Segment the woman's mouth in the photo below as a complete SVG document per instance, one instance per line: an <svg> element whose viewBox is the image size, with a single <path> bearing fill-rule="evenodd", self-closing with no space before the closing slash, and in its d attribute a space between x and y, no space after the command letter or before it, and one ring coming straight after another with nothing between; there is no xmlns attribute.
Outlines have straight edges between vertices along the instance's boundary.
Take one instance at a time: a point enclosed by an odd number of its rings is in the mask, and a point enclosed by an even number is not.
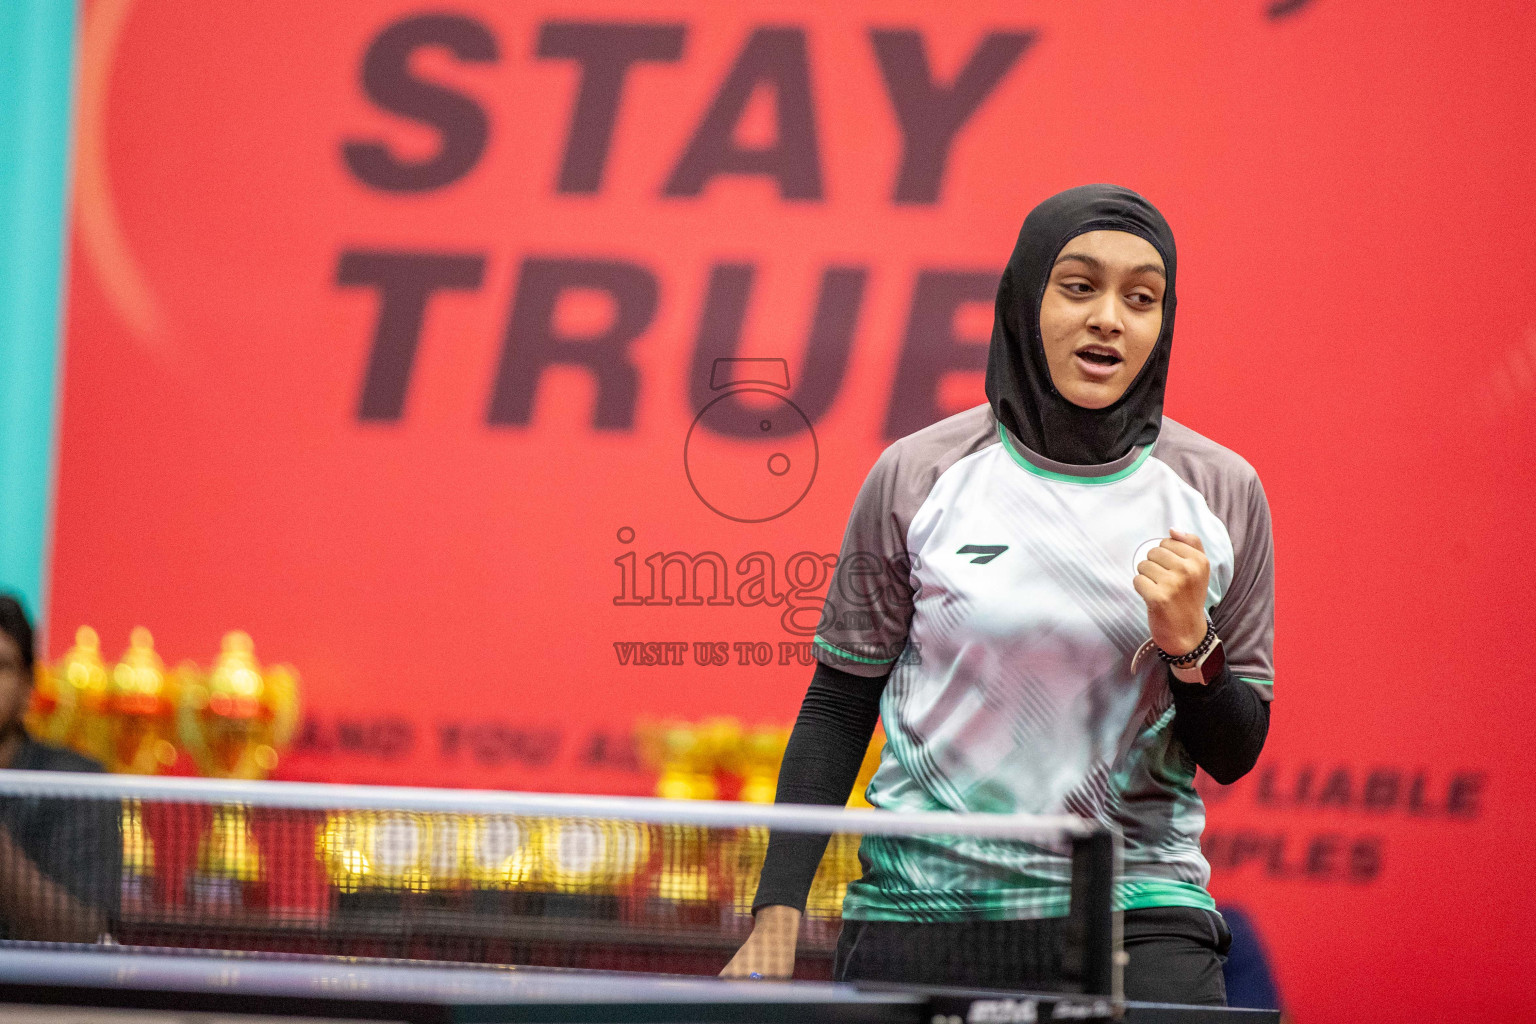
<svg viewBox="0 0 1536 1024"><path fill-rule="evenodd" d="M1080 372L1090 380L1105 381L1114 376L1123 360L1120 356L1106 349L1081 349L1074 353L1074 361Z"/></svg>

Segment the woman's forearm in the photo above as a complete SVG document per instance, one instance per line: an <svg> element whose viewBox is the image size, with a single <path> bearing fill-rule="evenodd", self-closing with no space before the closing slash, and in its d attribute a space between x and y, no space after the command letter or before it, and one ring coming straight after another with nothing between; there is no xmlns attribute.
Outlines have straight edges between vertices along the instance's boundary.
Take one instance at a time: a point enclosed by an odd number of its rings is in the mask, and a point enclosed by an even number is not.
<svg viewBox="0 0 1536 1024"><path fill-rule="evenodd" d="M1229 668L1225 668L1209 685L1181 682L1170 674L1169 683L1175 705L1174 732L1199 767L1220 784L1230 784L1245 775L1255 764L1267 736L1270 716L1270 706L1252 686L1233 677Z"/></svg>
<svg viewBox="0 0 1536 1024"><path fill-rule="evenodd" d="M842 806L847 802L878 719L880 697L887 677L867 678L818 664L790 737L780 771L775 802ZM753 910L772 904L803 910L814 876L828 842L829 835L776 830L771 833Z"/></svg>

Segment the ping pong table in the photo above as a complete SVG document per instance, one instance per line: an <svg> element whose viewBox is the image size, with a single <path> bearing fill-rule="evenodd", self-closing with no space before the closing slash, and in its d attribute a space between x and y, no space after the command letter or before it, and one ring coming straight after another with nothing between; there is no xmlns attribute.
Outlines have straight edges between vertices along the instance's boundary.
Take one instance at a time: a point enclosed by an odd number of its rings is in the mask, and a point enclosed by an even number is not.
<svg viewBox="0 0 1536 1024"><path fill-rule="evenodd" d="M1101 996L922 990L802 981L725 981L718 978L328 957L35 943L0 944L0 1017L25 1024L258 1024L277 1021L375 1021L429 1024L510 1022L580 1024L751 1024L786 1021L837 1024L1034 1024L1038 1021L1130 1021L1134 1024L1169 1024L1173 1022L1275 1024L1277 1013L1132 1003L1118 1005Z"/></svg>

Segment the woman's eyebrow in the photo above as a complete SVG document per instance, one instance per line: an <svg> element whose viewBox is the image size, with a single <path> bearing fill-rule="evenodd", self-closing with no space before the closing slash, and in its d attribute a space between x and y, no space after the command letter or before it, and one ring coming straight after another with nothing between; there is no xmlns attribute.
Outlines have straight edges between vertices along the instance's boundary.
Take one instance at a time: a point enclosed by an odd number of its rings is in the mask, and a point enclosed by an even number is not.
<svg viewBox="0 0 1536 1024"><path fill-rule="evenodd" d="M1059 265L1064 262L1074 260L1084 263L1091 269L1102 272L1105 265L1097 258L1087 254L1077 253L1066 253L1058 257L1053 266Z"/></svg>
<svg viewBox="0 0 1536 1024"><path fill-rule="evenodd" d="M1083 263L1092 270L1102 273L1105 269L1104 263L1096 257L1083 253L1065 253L1058 257L1053 266L1057 266L1066 261L1077 261ZM1145 263L1130 269L1129 274L1137 274L1147 272L1154 273L1166 280L1166 274L1164 268L1158 264Z"/></svg>

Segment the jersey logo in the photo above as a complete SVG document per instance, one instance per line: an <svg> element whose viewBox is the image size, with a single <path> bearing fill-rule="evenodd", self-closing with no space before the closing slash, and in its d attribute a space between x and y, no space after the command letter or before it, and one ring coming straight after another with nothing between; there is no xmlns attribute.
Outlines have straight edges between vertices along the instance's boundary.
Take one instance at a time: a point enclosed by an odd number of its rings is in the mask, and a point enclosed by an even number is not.
<svg viewBox="0 0 1536 1024"><path fill-rule="evenodd" d="M977 556L971 559L971 564L986 564L1007 550L1007 545L981 545L967 544L958 549L957 554L973 554Z"/></svg>

